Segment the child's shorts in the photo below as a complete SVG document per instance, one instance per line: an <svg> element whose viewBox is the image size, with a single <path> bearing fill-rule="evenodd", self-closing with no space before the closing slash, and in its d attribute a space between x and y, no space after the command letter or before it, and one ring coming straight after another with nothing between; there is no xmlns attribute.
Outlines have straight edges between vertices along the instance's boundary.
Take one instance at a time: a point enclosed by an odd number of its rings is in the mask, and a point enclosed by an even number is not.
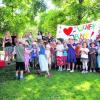
<svg viewBox="0 0 100 100"><path fill-rule="evenodd" d="M23 62L16 62L16 70L25 70L25 63Z"/></svg>

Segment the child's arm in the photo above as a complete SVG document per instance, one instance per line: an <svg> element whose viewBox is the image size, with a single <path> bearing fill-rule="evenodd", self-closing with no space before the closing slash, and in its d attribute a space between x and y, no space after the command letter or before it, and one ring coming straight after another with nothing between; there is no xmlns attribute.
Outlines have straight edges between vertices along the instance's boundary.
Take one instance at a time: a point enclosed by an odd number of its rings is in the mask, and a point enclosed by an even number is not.
<svg viewBox="0 0 100 100"><path fill-rule="evenodd" d="M89 49L88 49L83 52L87 55L88 55L89 51Z"/></svg>
<svg viewBox="0 0 100 100"><path fill-rule="evenodd" d="M14 46L14 52L13 50L12 55L15 55L16 54L16 50Z"/></svg>
<svg viewBox="0 0 100 100"><path fill-rule="evenodd" d="M5 37L3 40L3 45L2 43L3 50L5 46Z"/></svg>

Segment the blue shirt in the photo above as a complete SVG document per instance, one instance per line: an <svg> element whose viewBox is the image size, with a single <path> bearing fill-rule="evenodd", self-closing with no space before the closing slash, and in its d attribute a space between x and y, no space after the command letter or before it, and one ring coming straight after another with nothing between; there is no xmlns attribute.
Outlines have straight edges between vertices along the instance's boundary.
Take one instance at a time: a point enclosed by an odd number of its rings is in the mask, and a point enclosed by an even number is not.
<svg viewBox="0 0 100 100"><path fill-rule="evenodd" d="M41 55L45 55L45 48L43 46L39 46L40 49L39 54Z"/></svg>

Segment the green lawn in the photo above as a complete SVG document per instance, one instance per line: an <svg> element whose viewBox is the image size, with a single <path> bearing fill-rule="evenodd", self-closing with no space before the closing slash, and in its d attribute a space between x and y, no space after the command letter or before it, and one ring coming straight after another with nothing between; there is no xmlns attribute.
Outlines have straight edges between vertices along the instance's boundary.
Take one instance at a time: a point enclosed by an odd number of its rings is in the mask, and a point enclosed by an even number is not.
<svg viewBox="0 0 100 100"><path fill-rule="evenodd" d="M33 73L25 76L25 80L19 81L20 80L15 80L13 79L15 74L14 67L12 66L8 66L7 68L0 70L0 100L100 100L100 73L94 73L82 74L79 72L70 73L65 71L63 72L54 71L54 69L51 73L53 74L53 77L49 78L47 78L43 76L38 76Z"/></svg>

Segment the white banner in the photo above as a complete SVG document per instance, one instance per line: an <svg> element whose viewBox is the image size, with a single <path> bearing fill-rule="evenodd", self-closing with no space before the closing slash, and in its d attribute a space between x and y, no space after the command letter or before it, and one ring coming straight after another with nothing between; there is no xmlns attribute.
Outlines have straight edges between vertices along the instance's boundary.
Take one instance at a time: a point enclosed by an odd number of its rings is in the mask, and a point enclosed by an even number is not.
<svg viewBox="0 0 100 100"><path fill-rule="evenodd" d="M90 39L95 40L98 34L100 34L100 21L96 21L94 22L85 24L73 26L59 25L57 27L57 33L56 38L60 38L67 39L71 36L73 36L73 38L77 40L82 39Z"/></svg>

